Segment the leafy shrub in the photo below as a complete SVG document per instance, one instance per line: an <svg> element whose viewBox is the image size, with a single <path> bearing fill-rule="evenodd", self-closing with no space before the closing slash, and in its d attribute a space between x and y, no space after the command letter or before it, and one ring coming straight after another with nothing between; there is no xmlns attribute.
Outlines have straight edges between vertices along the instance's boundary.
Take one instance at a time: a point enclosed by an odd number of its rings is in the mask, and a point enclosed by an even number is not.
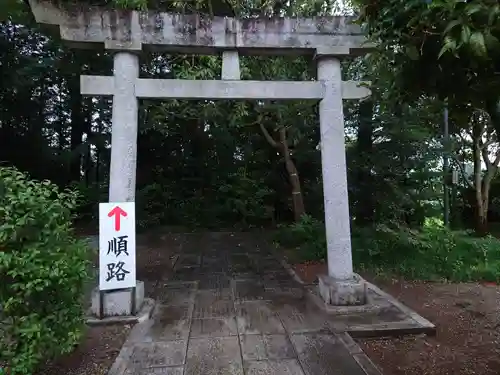
<svg viewBox="0 0 500 375"><path fill-rule="evenodd" d="M80 339L83 326L83 292L88 272L88 249L85 243L74 238L71 229L71 211L75 208L77 197L74 192L59 192L56 186L48 181L36 182L28 179L26 175L12 168L0 168L0 311L1 323L0 362L11 367L12 374L31 374L43 361L71 351Z"/></svg>
<svg viewBox="0 0 500 375"><path fill-rule="evenodd" d="M326 245L325 230L324 223L308 215L304 215L300 221L292 224L293 225L280 225L275 239L281 245L286 248L295 249L300 260L307 261L318 261L326 258L327 249Z"/></svg>
<svg viewBox="0 0 500 375"><path fill-rule="evenodd" d="M410 279L465 281L481 280L496 281L500 280L500 240L492 237L476 238L463 231L452 231L444 227L442 221L435 219L426 219L423 226L420 230L382 224L369 227L352 229L353 264L359 269L400 275ZM320 260L326 258L327 250L323 223L306 215L301 222L279 228L276 239L281 246L294 249L300 261Z"/></svg>
<svg viewBox="0 0 500 375"><path fill-rule="evenodd" d="M267 188L263 180L252 176L241 167L236 173L232 173L227 176L227 180L217 188L217 198L219 210L214 213L220 222L241 222L245 226L251 226L262 221L271 220L269 213L266 209L265 200L272 194L271 190Z"/></svg>
<svg viewBox="0 0 500 375"><path fill-rule="evenodd" d="M106 202L108 198L108 192L109 188L107 184L99 184L95 183L90 185L83 181L81 182L73 182L70 186L71 190L77 192L78 196L77 208L78 218L81 221L91 221L98 220L99 202Z"/></svg>
<svg viewBox="0 0 500 375"><path fill-rule="evenodd" d="M411 279L420 279L433 280L444 279L452 281L462 281L485 280L494 281L500 279L500 241L494 237L477 238L471 237L468 232L448 230L437 220L427 220L421 230L413 230L402 227L392 228L386 225L379 225L368 228L358 228L353 231L353 259L359 268L399 274Z"/></svg>

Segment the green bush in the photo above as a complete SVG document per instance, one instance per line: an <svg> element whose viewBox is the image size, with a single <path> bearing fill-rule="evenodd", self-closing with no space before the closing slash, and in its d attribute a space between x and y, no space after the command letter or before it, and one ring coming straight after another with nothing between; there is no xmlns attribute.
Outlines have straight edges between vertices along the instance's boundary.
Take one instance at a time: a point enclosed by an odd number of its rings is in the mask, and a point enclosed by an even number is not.
<svg viewBox="0 0 500 375"><path fill-rule="evenodd" d="M275 240L282 246L290 249L294 249L298 258L302 261L317 261L325 259L327 250L326 245L325 230L324 223L308 215L304 215L300 222L294 223L291 225L279 225Z"/></svg>
<svg viewBox="0 0 500 375"><path fill-rule="evenodd" d="M12 374L31 374L42 363L59 355L70 352L79 341L83 327L83 300L84 288L88 273L88 250L87 243L74 239L71 228L71 211L75 208L77 197L74 192L59 192L56 186L48 181L38 182L32 181L24 174L12 168L0 168L0 311L1 323L0 362L10 367Z"/></svg>
<svg viewBox="0 0 500 375"><path fill-rule="evenodd" d="M500 241L494 237L476 238L471 236L468 232L458 231L451 231L435 220L427 220L422 230L413 230L406 228L383 225L367 228L358 228L354 230L352 244L354 261L358 268L401 275L411 279L462 281L468 281L481 280L496 281L500 279Z"/></svg>
<svg viewBox="0 0 500 375"><path fill-rule="evenodd" d="M353 262L357 269L400 275L410 279L462 281L472 281L477 280L500 281L500 240L493 237L476 238L464 231L451 231L443 226L442 221L428 218L420 230L382 224L371 227L352 229ZM295 250L297 261L321 260L326 258L326 243L323 223L306 215L301 222L279 228L275 239L283 247Z"/></svg>

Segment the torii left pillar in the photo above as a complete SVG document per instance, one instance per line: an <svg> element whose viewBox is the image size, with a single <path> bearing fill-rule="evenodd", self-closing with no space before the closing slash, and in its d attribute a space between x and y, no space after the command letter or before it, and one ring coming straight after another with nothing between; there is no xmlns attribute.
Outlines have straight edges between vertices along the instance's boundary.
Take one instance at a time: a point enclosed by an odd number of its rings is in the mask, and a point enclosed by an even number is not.
<svg viewBox="0 0 500 375"><path fill-rule="evenodd" d="M110 165L109 202L131 202L135 201L136 179L138 123L138 102L135 92L135 82L139 75L139 57L137 53L128 51L119 51L114 53L114 90L112 110L111 160Z"/></svg>
<svg viewBox="0 0 500 375"><path fill-rule="evenodd" d="M138 123L138 100L135 94L136 81L139 76L139 56L140 48L125 49L121 46L114 47L111 41L105 44L108 50L114 51L113 60L113 81L112 116L111 153L109 180L109 202L134 202L136 189L137 151ZM101 318L108 316L136 315L143 304L145 295L144 282L137 280L136 287L129 289L95 292L92 297L92 312Z"/></svg>

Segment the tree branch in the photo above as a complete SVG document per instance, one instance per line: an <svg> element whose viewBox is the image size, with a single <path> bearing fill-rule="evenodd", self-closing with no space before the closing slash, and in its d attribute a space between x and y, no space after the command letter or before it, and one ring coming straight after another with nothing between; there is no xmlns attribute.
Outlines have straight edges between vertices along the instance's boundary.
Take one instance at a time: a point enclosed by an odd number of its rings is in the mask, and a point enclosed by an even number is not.
<svg viewBox="0 0 500 375"><path fill-rule="evenodd" d="M488 149L479 143L479 145L477 146L481 152L483 160L488 170L490 168L491 164L487 150Z"/></svg>
<svg viewBox="0 0 500 375"><path fill-rule="evenodd" d="M493 163L493 166L498 167L498 166L500 163L500 151L498 151L496 155L495 159Z"/></svg>
<svg viewBox="0 0 500 375"><path fill-rule="evenodd" d="M273 138L269 133L265 127L262 122L259 122L259 126L264 136L269 144L275 148L279 149L279 145Z"/></svg>
<svg viewBox="0 0 500 375"><path fill-rule="evenodd" d="M481 145L480 144L481 148L485 148L486 149L491 145L497 141L491 139L489 140Z"/></svg>
<svg viewBox="0 0 500 375"><path fill-rule="evenodd" d="M469 180L464 167L460 161L458 159L456 155L450 154L450 156L453 160L458 166L461 172L463 179L471 188L475 188L473 183L470 181Z"/></svg>

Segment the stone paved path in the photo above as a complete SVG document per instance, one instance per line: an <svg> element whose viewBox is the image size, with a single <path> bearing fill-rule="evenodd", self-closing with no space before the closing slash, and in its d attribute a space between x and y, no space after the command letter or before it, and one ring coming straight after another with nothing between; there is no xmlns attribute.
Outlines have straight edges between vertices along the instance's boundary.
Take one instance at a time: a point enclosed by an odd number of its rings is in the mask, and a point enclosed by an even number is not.
<svg viewBox="0 0 500 375"><path fill-rule="evenodd" d="M158 304L152 320L136 326L120 354L110 374L131 375L155 375L159 374L178 375L268 374L307 375L357 375L378 373L366 356L347 334L331 332L329 322L330 318L304 298L305 291L287 272L258 237L248 238L244 241L237 235L213 234L192 235L182 247L173 276L164 285L157 296Z"/></svg>

